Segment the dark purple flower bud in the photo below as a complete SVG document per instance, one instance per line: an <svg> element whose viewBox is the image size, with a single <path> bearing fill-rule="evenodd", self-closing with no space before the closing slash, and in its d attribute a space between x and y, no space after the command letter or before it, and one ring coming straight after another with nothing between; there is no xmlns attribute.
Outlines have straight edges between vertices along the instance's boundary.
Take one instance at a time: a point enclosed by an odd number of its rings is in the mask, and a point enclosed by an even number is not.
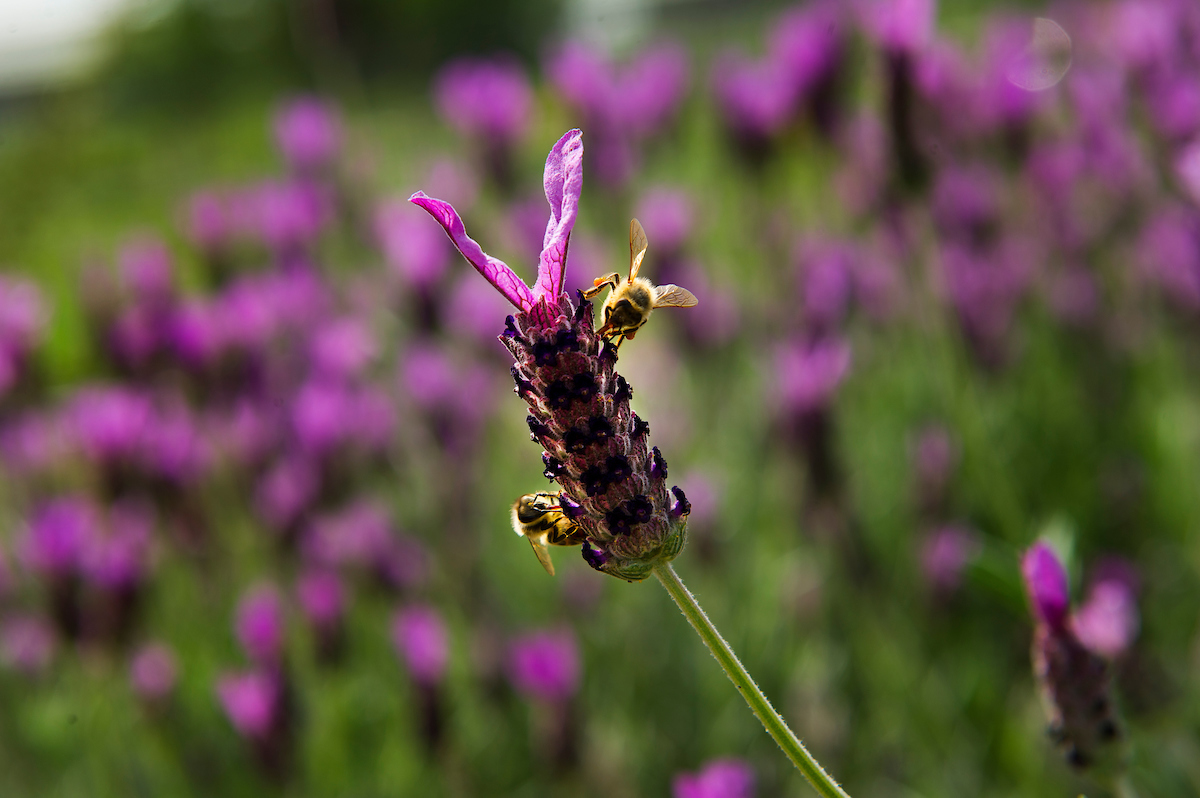
<svg viewBox="0 0 1200 798"><path fill-rule="evenodd" d="M34 675L44 671L52 662L57 646L57 642L53 628L46 620L32 615L15 615L5 618L0 624L0 660L5 666L29 675Z"/></svg>
<svg viewBox="0 0 1200 798"><path fill-rule="evenodd" d="M752 798L754 791L754 772L746 762L738 759L718 759L709 763L697 773L681 773L676 775L672 784L673 798Z"/></svg>
<svg viewBox="0 0 1200 798"><path fill-rule="evenodd" d="M226 714L239 734L253 740L263 740L268 737L276 721L281 702L280 685L276 676L264 671L249 671L242 673L226 673L219 678L216 688L217 695Z"/></svg>
<svg viewBox="0 0 1200 798"><path fill-rule="evenodd" d="M568 630L563 629L556 631L535 632L516 638L510 646L508 671L510 680L518 691L531 698L559 703L568 699L577 691L580 675L580 665L578 647L573 634Z"/></svg>
<svg viewBox="0 0 1200 798"><path fill-rule="evenodd" d="M131 659L129 676L131 686L138 697L147 702L158 702L166 698L175 688L178 677L178 662L173 650L163 643L151 643L140 648Z"/></svg>
<svg viewBox="0 0 1200 798"><path fill-rule="evenodd" d="M292 169L303 172L323 169L331 165L340 152L342 139L341 123L337 113L329 104L315 97L300 97L290 101L279 110L274 119L274 131L277 146Z"/></svg>
<svg viewBox="0 0 1200 798"><path fill-rule="evenodd" d="M672 506L670 512L671 517L677 519L681 519L687 516L691 513L691 505L683 490L676 486L671 487L671 494L677 499Z"/></svg>
<svg viewBox="0 0 1200 798"><path fill-rule="evenodd" d="M414 682L423 687L433 687L443 679L449 658L448 635L439 613L433 607L414 605L398 611L393 618L391 628L393 644L404 662Z"/></svg>
<svg viewBox="0 0 1200 798"><path fill-rule="evenodd" d="M284 640L285 623L282 604L278 591L272 586L263 585L253 589L244 596L238 605L235 625L237 638L248 658L261 665L271 665L277 662L281 656Z"/></svg>

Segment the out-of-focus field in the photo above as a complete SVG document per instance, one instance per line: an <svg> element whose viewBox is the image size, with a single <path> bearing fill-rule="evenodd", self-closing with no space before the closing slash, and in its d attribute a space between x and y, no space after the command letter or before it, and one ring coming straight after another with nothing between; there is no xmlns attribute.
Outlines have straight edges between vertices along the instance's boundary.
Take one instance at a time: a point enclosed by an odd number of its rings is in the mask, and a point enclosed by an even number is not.
<svg viewBox="0 0 1200 798"><path fill-rule="evenodd" d="M276 124L295 93L215 102L204 114L117 112L95 91L70 92L0 111L0 466L0 796L669 796L675 775L735 756L752 768L759 798L809 793L658 584L621 582L591 570L574 549L553 550L558 576L549 577L510 527L509 508L519 494L550 489L498 341L508 310L407 197L418 188L454 201L481 246L532 280L546 214L540 175L545 154L565 129L581 126L589 158L616 146L625 169L588 160L567 275L573 286L626 267L628 219L638 214L651 241L645 274L693 289L698 308L660 311L619 354L638 411L693 505L689 543L674 565L760 684L821 762L854 796L1099 796L1109 785L1069 766L1049 738L1028 651L1034 626L1019 569L1021 552L1042 537L1064 558L1081 608L1098 567L1126 569L1130 607L1100 619L1118 640L1108 652L1138 793L1180 797L1200 793L1200 636L1200 110L1200 16L1184 1L1051 8L1072 39L1070 69L1044 91L1017 89L1006 58L1025 57L1030 18L1017 17L1015 48L988 16L953 22L961 37L880 30L830 6L809 7L813 41L838 45L815 67L763 43L787 25L766 22L744 44L808 71L786 101L722 68L711 30L688 57L690 78L647 132L569 83L587 69L548 59L532 68L529 112L504 130L448 121L426 91L374 85L312 106L296 128L342 131L312 163L278 145ZM1147 9L1172 23L1123 36L1119 9ZM782 107L752 125L752 108Z"/></svg>

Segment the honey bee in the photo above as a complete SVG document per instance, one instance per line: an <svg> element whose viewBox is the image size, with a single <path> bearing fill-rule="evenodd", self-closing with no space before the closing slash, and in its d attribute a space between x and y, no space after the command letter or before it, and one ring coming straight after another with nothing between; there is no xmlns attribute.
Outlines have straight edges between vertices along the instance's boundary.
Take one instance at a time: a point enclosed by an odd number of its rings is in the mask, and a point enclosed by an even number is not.
<svg viewBox="0 0 1200 798"><path fill-rule="evenodd" d="M596 332L607 340L615 340L618 348L625 338L633 339L637 331L646 323L653 309L663 307L693 307L699 302L692 293L681 287L671 284L656 286L647 279L637 276L648 247L648 241L644 230L637 218L630 221L630 265L628 279L622 283L618 272L594 280L594 288L584 291L585 298L592 298L607 286L611 290L603 306L603 324Z"/></svg>
<svg viewBox="0 0 1200 798"><path fill-rule="evenodd" d="M563 513L559 500L559 493L539 492L522 495L514 504L511 513L512 526L515 532L528 540L538 560L551 576L556 573L546 545L567 546L582 544L586 538L581 528Z"/></svg>

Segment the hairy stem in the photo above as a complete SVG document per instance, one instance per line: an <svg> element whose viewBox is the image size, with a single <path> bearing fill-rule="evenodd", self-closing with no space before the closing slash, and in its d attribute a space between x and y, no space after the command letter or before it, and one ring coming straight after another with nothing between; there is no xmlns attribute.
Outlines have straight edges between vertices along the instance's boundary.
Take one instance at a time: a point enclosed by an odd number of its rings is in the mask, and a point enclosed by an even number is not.
<svg viewBox="0 0 1200 798"><path fill-rule="evenodd" d="M818 793L826 798L849 798L848 794L829 776L809 752L760 690L726 642L704 612L693 595L682 582L669 562L654 566L654 573L674 600L765 728Z"/></svg>

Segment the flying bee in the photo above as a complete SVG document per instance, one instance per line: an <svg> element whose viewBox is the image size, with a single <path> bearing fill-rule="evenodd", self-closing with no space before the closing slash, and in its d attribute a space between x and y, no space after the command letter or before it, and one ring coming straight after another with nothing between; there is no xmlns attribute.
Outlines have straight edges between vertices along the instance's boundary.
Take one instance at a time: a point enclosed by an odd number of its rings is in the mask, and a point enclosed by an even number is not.
<svg viewBox="0 0 1200 798"><path fill-rule="evenodd" d="M681 287L671 284L656 286L647 279L637 276L648 247L648 241L644 230L637 218L630 222L630 265L628 279L623 283L618 273L595 279L593 288L584 292L585 298L592 298L607 286L611 290L603 306L603 324L596 332L607 340L615 340L618 348L625 338L633 339L637 331L646 323L653 309L663 307L693 307L699 302L692 293Z"/></svg>
<svg viewBox="0 0 1200 798"><path fill-rule="evenodd" d="M567 546L583 544L586 538L581 528L563 513L559 499L560 493L539 492L522 495L512 506L511 517L514 531L528 540L538 560L551 576L556 574L546 545Z"/></svg>

